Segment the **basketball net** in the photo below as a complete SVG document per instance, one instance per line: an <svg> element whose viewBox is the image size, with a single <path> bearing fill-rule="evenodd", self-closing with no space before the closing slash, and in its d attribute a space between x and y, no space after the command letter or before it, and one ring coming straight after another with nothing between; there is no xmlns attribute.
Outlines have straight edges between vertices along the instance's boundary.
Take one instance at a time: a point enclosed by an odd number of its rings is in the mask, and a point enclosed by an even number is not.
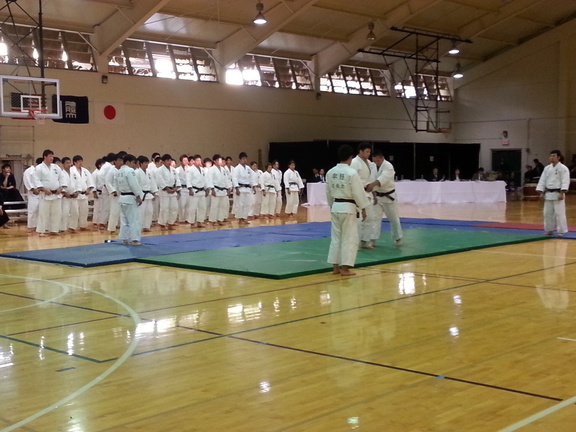
<svg viewBox="0 0 576 432"><path fill-rule="evenodd" d="M40 109L36 110L32 109L33 110L28 110L28 115L30 120L33 120L36 125L41 125L45 124L45 118L38 118L37 115L45 111L45 110Z"/></svg>

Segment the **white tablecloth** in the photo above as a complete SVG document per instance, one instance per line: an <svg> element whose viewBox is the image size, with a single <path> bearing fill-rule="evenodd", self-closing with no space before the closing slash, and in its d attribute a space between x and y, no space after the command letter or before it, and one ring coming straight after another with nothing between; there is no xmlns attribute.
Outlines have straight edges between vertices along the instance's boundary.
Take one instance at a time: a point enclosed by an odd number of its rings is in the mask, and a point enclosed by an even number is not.
<svg viewBox="0 0 576 432"><path fill-rule="evenodd" d="M504 181L482 182L468 181L454 182L450 181L444 182L410 181L400 181L395 184L398 202L401 203L422 204L437 203L449 204L462 203L483 203L506 202L506 185ZM325 189L326 183L308 183L307 188L308 205L327 205Z"/></svg>
<svg viewBox="0 0 576 432"><path fill-rule="evenodd" d="M326 183L307 183L306 187L307 189L307 203L310 205L327 205L326 188Z"/></svg>

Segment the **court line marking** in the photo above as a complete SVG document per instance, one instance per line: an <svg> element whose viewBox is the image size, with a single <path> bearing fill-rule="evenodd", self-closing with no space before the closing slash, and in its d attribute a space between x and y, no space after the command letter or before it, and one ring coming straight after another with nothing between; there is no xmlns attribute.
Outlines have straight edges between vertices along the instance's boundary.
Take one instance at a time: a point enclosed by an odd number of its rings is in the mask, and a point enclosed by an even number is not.
<svg viewBox="0 0 576 432"><path fill-rule="evenodd" d="M236 332L228 334L222 334L200 329L178 325L178 327L190 330L214 334L219 335L215 337L197 340L140 352L133 355L144 355L167 350L174 348L178 348L203 342L207 342L212 340L270 328L323 317L339 313L343 313L355 310L381 305L398 301L411 299L417 297L437 294L460 288L469 288L479 284L490 283L496 283L500 280L541 271L547 269L537 269L491 279L473 280L459 279L467 283L434 291L431 291L385 300L378 302L340 310L327 313L300 318L296 320L291 320ZM253 295L312 286L331 282L332 280L328 280L319 282L294 286L277 290L264 291L245 295L235 296L224 299L249 297ZM215 299L195 303L156 309L140 312L142 314L150 313L178 307L206 303L214 301L218 301L221 299ZM366 277L373 276L373 274L357 275L357 277ZM115 357L101 361L106 362L114 361ZM441 279L444 275L432 275ZM333 280L342 280L339 277ZM365 270L362 267L359 271Z"/></svg>
<svg viewBox="0 0 576 432"><path fill-rule="evenodd" d="M214 335L216 337L203 340L204 341L225 338L267 346L307 354L341 360L398 371L416 374L434 378L442 378L450 381L498 390L556 401L562 401L562 399L555 397L505 387L474 381L428 372L396 366L339 355L326 353L299 348L242 337L236 336L239 333L225 335L217 332L189 328L189 329Z"/></svg>
<svg viewBox="0 0 576 432"><path fill-rule="evenodd" d="M136 337L137 326L142 322L139 316L130 306L118 299L107 294L84 288L78 286L63 284L61 282L51 281L50 282L66 286L70 288L78 288L103 297L117 304L126 310L133 321L135 326L135 330L132 339L125 352L105 371L94 379L59 401L12 425L1 430L0 432L10 432L23 426L45 415L76 398L93 387L101 382L127 361L131 357L139 342L139 338ZM1 276L18 277L24 279L28 279L25 277L6 275L0 275ZM31 278L33 280L48 282L46 280Z"/></svg>
<svg viewBox="0 0 576 432"><path fill-rule="evenodd" d="M576 342L576 339L561 337L556 338L559 340L563 340L568 341Z"/></svg>
<svg viewBox="0 0 576 432"><path fill-rule="evenodd" d="M499 432L512 432L524 427L534 422L558 411L576 402L576 396L571 398L563 401L537 413L522 420L505 428L498 431Z"/></svg>
<svg viewBox="0 0 576 432"><path fill-rule="evenodd" d="M61 354L71 357L96 363L102 363L99 360L77 354L69 354L68 352L58 349L46 346L42 346L36 343L30 342L24 340L2 335L0 335L0 339L3 339L21 344L43 349L54 353Z"/></svg>
<svg viewBox="0 0 576 432"><path fill-rule="evenodd" d="M55 281L50 281L47 283L52 283L63 288L62 292L56 296L49 299L44 300L40 301L36 299L27 298L35 303L32 304L15 308L0 310L0 314L24 309L39 306L48 303L53 302L57 299L62 297L68 294L70 290L67 285L61 282ZM19 276L9 275L0 275L1 276L6 276L19 279L25 279L40 282L48 282L43 279L23 277ZM2 294L10 296L23 297L14 294L1 292Z"/></svg>
<svg viewBox="0 0 576 432"><path fill-rule="evenodd" d="M178 327L190 330L214 334L219 336L211 338L202 339L154 349L140 352L134 355L142 355L149 354L169 349L182 347L225 337L229 337L270 328L324 317L336 314L383 305L395 302L412 299L418 297L444 293L455 289L464 288L470 288L482 284L489 283L510 277L511 276L503 276L494 279L474 280L462 280L463 284L437 290L424 292L385 300L377 302L320 314L300 318L293 320L270 324L250 329L242 330L233 333L225 334L218 333L186 326L178 325ZM326 283L326 281L315 283L292 287L297 288L306 287ZM171 309L175 307L168 307L155 310L141 312L141 314L145 314L167 309ZM535 271L530 271L512 275L515 276L531 273ZM360 275L357 277L367 277L373 275ZM210 302L219 300L209 300L201 303ZM103 361L113 361L113 358ZM273 289L271 292L277 291ZM336 279L341 281L341 278ZM246 295L251 296L252 294Z"/></svg>

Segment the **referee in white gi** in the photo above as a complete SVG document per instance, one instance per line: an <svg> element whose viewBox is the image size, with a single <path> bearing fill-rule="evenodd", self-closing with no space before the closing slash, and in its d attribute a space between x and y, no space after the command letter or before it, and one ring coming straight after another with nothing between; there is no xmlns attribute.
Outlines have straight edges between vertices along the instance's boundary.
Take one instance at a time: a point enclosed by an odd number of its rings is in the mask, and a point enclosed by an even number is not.
<svg viewBox="0 0 576 432"><path fill-rule="evenodd" d="M560 161L563 154L558 150L553 150L550 154L550 164L545 167L537 184L536 191L540 192L540 198L544 200L544 208L543 210L545 235L551 236L556 228L558 235L562 236L568 231L565 202L565 197L570 185L570 174L569 169Z"/></svg>

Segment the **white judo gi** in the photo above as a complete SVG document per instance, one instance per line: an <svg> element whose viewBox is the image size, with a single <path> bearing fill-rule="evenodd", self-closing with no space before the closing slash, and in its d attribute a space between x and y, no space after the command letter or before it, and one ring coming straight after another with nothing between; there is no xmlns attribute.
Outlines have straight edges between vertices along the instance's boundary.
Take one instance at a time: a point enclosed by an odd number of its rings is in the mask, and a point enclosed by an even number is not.
<svg viewBox="0 0 576 432"><path fill-rule="evenodd" d="M88 220L89 207L88 203L91 193L95 186L93 180L92 174L84 167L71 166L70 173L71 180L76 186L76 190L78 194L75 200L70 204L72 205L70 216L69 228L73 229L82 228L87 228Z"/></svg>
<svg viewBox="0 0 576 432"><path fill-rule="evenodd" d="M225 168L214 165L206 171L206 188L211 190L211 198L209 214L209 221L213 223L217 222L221 223L228 217L229 207L228 191L229 187L229 176L224 172Z"/></svg>
<svg viewBox="0 0 576 432"><path fill-rule="evenodd" d="M281 211L282 205L282 183L283 175L281 171L281 170L276 169L272 168L272 174L275 180L276 184L276 196L275 209L274 213L279 216Z"/></svg>
<svg viewBox="0 0 576 432"><path fill-rule="evenodd" d="M98 215L97 220L100 225L107 225L109 220L110 212L110 193L106 185L107 175L110 169L115 168L110 162L106 162L100 167L99 174L101 186L100 187L101 193L99 197L100 201Z"/></svg>
<svg viewBox="0 0 576 432"><path fill-rule="evenodd" d="M180 186L181 188L178 192L178 221L184 223L186 220L187 205L189 194L186 178L187 178L187 171L191 168L187 165L183 166L181 165L177 167L176 166L175 170L180 182Z"/></svg>
<svg viewBox="0 0 576 432"><path fill-rule="evenodd" d="M40 200L40 194L38 190L41 185L38 180L36 173L36 166L30 166L23 172L23 182L27 192L27 227L29 231L34 229L37 227L38 215Z"/></svg>
<svg viewBox="0 0 576 432"><path fill-rule="evenodd" d="M272 216L275 214L276 196L277 196L276 181L272 173L273 172L265 171L260 178L260 184L263 196L262 198L261 211L260 213L264 216Z"/></svg>
<svg viewBox="0 0 576 432"><path fill-rule="evenodd" d="M50 192L41 192L40 197L38 220L36 231L41 234L48 232L59 233L62 216L62 209L61 198L62 200L61 188L67 186L61 183L61 169L56 164L52 163L48 166L43 162L36 167L36 173L40 186Z"/></svg>
<svg viewBox="0 0 576 432"><path fill-rule="evenodd" d="M297 170L289 169L285 171L283 179L286 194L286 198L285 213L290 215L297 214L298 210L299 202L299 196L300 190L304 188L303 182Z"/></svg>
<svg viewBox="0 0 576 432"><path fill-rule="evenodd" d="M232 171L232 179L236 201L234 208L233 206L235 217L241 220L245 220L249 217L251 202L253 192L252 177L252 169L246 164L243 165L240 163L234 167Z"/></svg>
<svg viewBox="0 0 576 432"><path fill-rule="evenodd" d="M565 199L558 199L564 197L564 193L568 191L570 184L570 173L568 168L559 161L556 165L550 164L545 167L540 177L536 190L544 195L544 207L543 211L544 219L544 230L548 233L552 233L556 227L558 234L563 234L568 232L567 220L566 215Z"/></svg>
<svg viewBox="0 0 576 432"><path fill-rule="evenodd" d="M194 165L187 170L187 182L189 193L186 219L190 224L205 223L207 209L206 192L206 179L202 168Z"/></svg>
<svg viewBox="0 0 576 432"><path fill-rule="evenodd" d="M118 172L116 177L117 185L117 190L119 194L120 216L120 226L119 239L125 242L140 242L142 229L141 224L140 212L138 208L138 203L136 197L143 198L143 193L136 177L135 170L127 165L123 165Z"/></svg>
<svg viewBox="0 0 576 432"><path fill-rule="evenodd" d="M155 170L154 174L158 190L158 195L160 200L160 204L158 220L159 225L163 226L170 225L174 225L178 216L178 194L177 189L181 188L180 180L174 168L163 165Z"/></svg>
<svg viewBox="0 0 576 432"><path fill-rule="evenodd" d="M376 180L381 184L373 189L376 194L377 203L374 207L375 215L375 220L379 222L382 220L383 214L388 218L391 226L391 235L394 242L402 239L402 230L397 207L397 197L395 191L395 173L393 165L388 160L384 160L378 169L376 175ZM376 241L379 238L381 230L380 222L374 225L376 229L373 234Z"/></svg>
<svg viewBox="0 0 576 432"><path fill-rule="evenodd" d="M156 183L151 174L146 172L141 168L135 169L136 178L143 193L143 199L141 204L139 207L142 229L148 230L151 228L153 213L153 204L157 190Z"/></svg>
<svg viewBox="0 0 576 432"><path fill-rule="evenodd" d="M360 222L359 231L360 229L360 240L364 242L370 242L379 237L381 221L381 219L377 219L373 196L371 192L365 192L366 197L370 200L371 205L366 208L366 219ZM371 183L375 180L376 168L375 164L369 160L364 160L358 156L355 156L349 166L357 171L364 187ZM375 238L375 234L377 230L379 235Z"/></svg>
<svg viewBox="0 0 576 432"><path fill-rule="evenodd" d="M327 186L326 191L328 202L331 208L331 242L327 260L329 264L354 267L358 249L359 235L357 223L357 215L358 209L364 209L371 205L370 201L366 195L363 184L356 170L344 163L340 163L327 172Z"/></svg>
<svg viewBox="0 0 576 432"><path fill-rule="evenodd" d="M108 205L108 209L107 230L111 232L115 232L119 224L120 213L119 196L117 189L117 174L119 171L113 164L106 173L105 178L105 188L108 193L107 201ZM105 204L106 200L102 203Z"/></svg>

